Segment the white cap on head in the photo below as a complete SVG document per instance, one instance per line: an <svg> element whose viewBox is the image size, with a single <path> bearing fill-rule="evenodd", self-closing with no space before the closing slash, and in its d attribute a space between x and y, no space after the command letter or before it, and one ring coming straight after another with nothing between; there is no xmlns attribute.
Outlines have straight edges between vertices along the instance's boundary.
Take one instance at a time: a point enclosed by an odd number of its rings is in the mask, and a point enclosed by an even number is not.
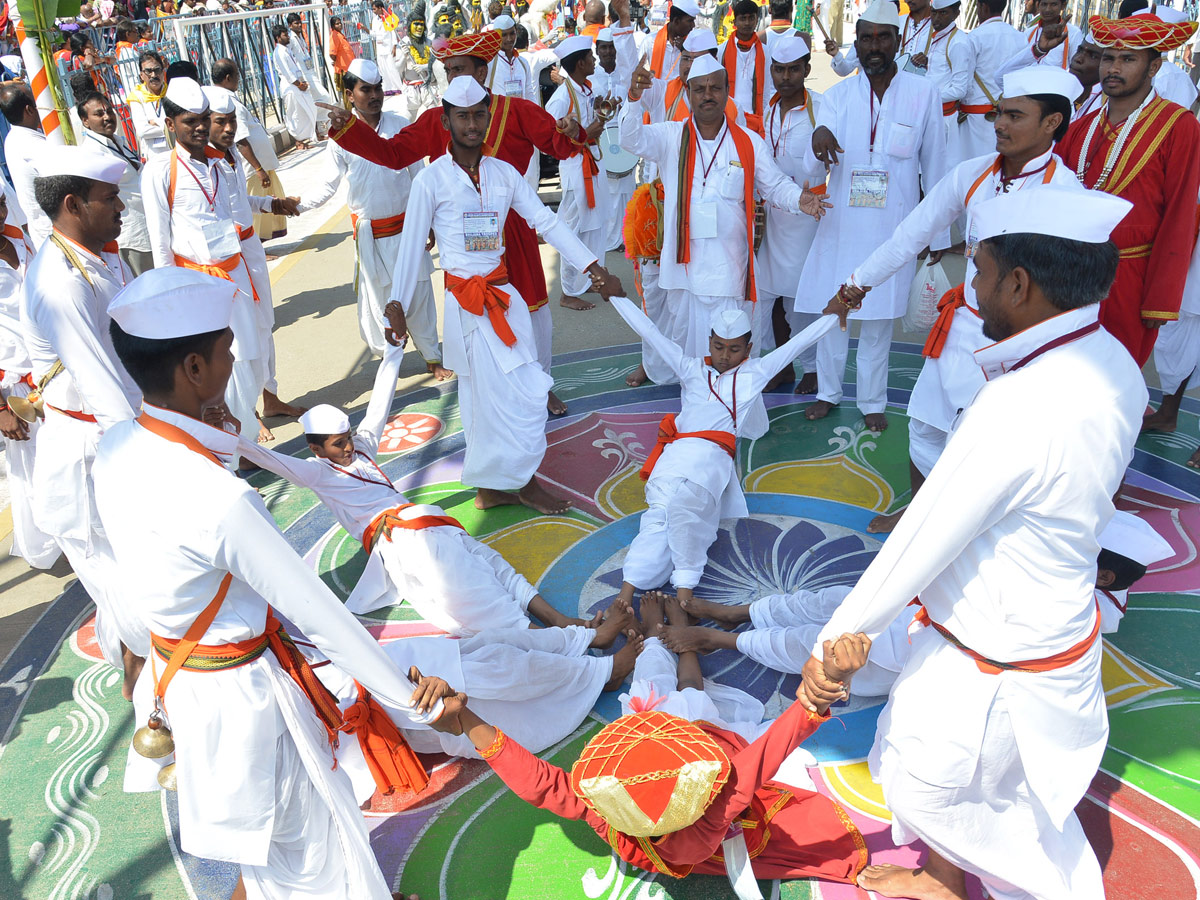
<svg viewBox="0 0 1200 900"><path fill-rule="evenodd" d="M945 9L962 1L960 0L931 0L931 5L933 9Z"/></svg>
<svg viewBox="0 0 1200 900"><path fill-rule="evenodd" d="M573 54L582 51L591 49L592 43L592 38L581 35L574 35L566 38L555 47L554 51L557 59L560 61Z"/></svg>
<svg viewBox="0 0 1200 900"><path fill-rule="evenodd" d="M364 83L374 85L382 83L382 75L375 61L363 58L356 58L348 65L347 72Z"/></svg>
<svg viewBox="0 0 1200 900"><path fill-rule="evenodd" d="M693 0L673 0L672 7L694 18L698 16L700 12L698 4Z"/></svg>
<svg viewBox="0 0 1200 900"><path fill-rule="evenodd" d="M713 315L711 321L711 331L715 336L725 339L736 339L750 333L752 329L750 318L746 312L739 310L732 310L726 309Z"/></svg>
<svg viewBox="0 0 1200 900"><path fill-rule="evenodd" d="M717 51L718 46L715 34L707 28L693 28L684 41L682 49L690 53Z"/></svg>
<svg viewBox="0 0 1200 900"><path fill-rule="evenodd" d="M859 17L859 21L883 25L890 25L900 29L899 13L895 4L889 0L875 0Z"/></svg>
<svg viewBox="0 0 1200 900"><path fill-rule="evenodd" d="M505 31L515 28L516 24L515 20L510 16L506 15L502 15L491 21L491 26L494 30Z"/></svg>
<svg viewBox="0 0 1200 900"><path fill-rule="evenodd" d="M311 408L300 417L300 424L305 434L320 435L335 435L349 432L351 427L348 416L340 409L328 404L319 404Z"/></svg>
<svg viewBox="0 0 1200 900"><path fill-rule="evenodd" d="M1151 11L1148 7L1137 11L1132 15L1153 15L1160 19L1163 23L1176 24L1192 21L1184 12L1166 6L1158 5L1155 10Z"/></svg>
<svg viewBox="0 0 1200 900"><path fill-rule="evenodd" d="M473 106L484 101L486 97L486 91L473 76L461 75L453 79L443 95L443 102L455 107L464 107Z"/></svg>
<svg viewBox="0 0 1200 900"><path fill-rule="evenodd" d="M607 27L600 29L596 38L597 43L603 42L610 43L614 42L614 39L611 28Z"/></svg>
<svg viewBox="0 0 1200 900"><path fill-rule="evenodd" d="M1032 191L1018 191L1002 195L979 204L975 209L972 224L972 237L977 243L1002 234L1037 234L1096 244L1108 241L1112 231L1134 206L1129 201L1102 191L1070 189L1048 186Z"/></svg>
<svg viewBox="0 0 1200 900"><path fill-rule="evenodd" d="M190 78L179 76L171 80L167 88L165 98L189 113L200 114L209 109L208 101L201 86L194 80Z"/></svg>
<svg viewBox="0 0 1200 900"><path fill-rule="evenodd" d="M106 152L99 153L88 148L68 145L52 145L48 143L38 151L37 166L37 176L44 177L66 175L77 176L109 184L119 184L126 171L127 166L122 158Z"/></svg>
<svg viewBox="0 0 1200 900"><path fill-rule="evenodd" d="M210 112L219 115L234 113L236 109L233 99L233 94L226 89L214 86L204 86L202 90L208 102Z"/></svg>
<svg viewBox="0 0 1200 900"><path fill-rule="evenodd" d="M776 40L770 50L771 62L783 64L791 64L810 56L810 47L803 37L793 31L788 31Z"/></svg>
<svg viewBox="0 0 1200 900"><path fill-rule="evenodd" d="M710 55L706 54L693 61L688 76L688 81L694 80L714 73L724 71L723 67Z"/></svg>
<svg viewBox="0 0 1200 900"><path fill-rule="evenodd" d="M1055 66L1034 65L1010 72L1003 76L1003 97L1014 97L1047 94L1063 96L1072 104L1083 93L1084 89L1080 81L1070 72Z"/></svg>
<svg viewBox="0 0 1200 900"><path fill-rule="evenodd" d="M108 314L128 335L147 339L166 340L222 330L230 326L237 287L235 283L183 267L169 266L150 269L136 278L114 296L108 307Z"/></svg>
<svg viewBox="0 0 1200 900"><path fill-rule="evenodd" d="M1141 518L1131 513L1117 510L1098 538L1101 548L1122 555L1144 566L1149 566L1154 563L1174 556L1175 552L1170 543Z"/></svg>

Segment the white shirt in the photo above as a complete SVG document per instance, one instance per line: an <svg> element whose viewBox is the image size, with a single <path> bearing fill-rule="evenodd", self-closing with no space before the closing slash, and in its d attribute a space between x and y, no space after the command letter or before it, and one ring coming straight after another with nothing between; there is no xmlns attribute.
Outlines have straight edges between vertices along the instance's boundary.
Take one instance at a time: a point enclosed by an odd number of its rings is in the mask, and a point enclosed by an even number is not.
<svg viewBox="0 0 1200 900"><path fill-rule="evenodd" d="M240 251L234 230L230 188L235 177L229 165L222 158L207 157L203 162L192 159L185 151L159 155L148 161L142 172L141 186L155 267L174 265L174 256L178 255L200 264L216 263ZM178 165L173 206L168 208L167 199L173 155L178 157ZM234 250L228 253L229 246L221 240L232 237Z"/></svg>
<svg viewBox="0 0 1200 900"><path fill-rule="evenodd" d="M1140 370L1114 337L1102 328L1044 352L1016 371L1015 364L1052 341L1097 322L1097 303L1053 317L975 354L989 380L959 419L943 453L892 535L813 644L859 630L876 637L918 596L932 618L978 654L999 661L1037 660L1064 651L1088 637L1096 621L1095 580L1099 533L1114 513L1112 499L1130 462L1148 396ZM949 645L934 657L950 680L938 679L947 693L929 706L960 711L954 735L923 734L924 721L894 721L886 739L900 749L907 772L934 785L966 786L976 774L979 747L993 701L1008 712L1030 788L1058 823L1065 819L1090 782L1105 744L1107 725L1099 675L1100 647L1071 666L1045 673L982 674L969 659Z"/></svg>
<svg viewBox="0 0 1200 900"><path fill-rule="evenodd" d="M34 179L38 174L38 160L44 157L47 147L46 138L43 132L21 126L12 126L4 140L5 158L21 209L27 219L29 233L35 250L39 249L52 232L52 223L37 203L34 188Z"/></svg>
<svg viewBox="0 0 1200 900"><path fill-rule="evenodd" d="M1000 17L993 17L962 36L970 43L974 56L974 76L978 76L991 94L990 99L972 76L966 102L973 105L998 101L1002 94L1001 80L997 73L1000 65L1025 48L1025 40L1019 31Z"/></svg>
<svg viewBox="0 0 1200 900"><path fill-rule="evenodd" d="M281 92L286 85L293 85L297 82L306 80L306 72L297 62L287 46L277 43L272 53L272 58Z"/></svg>
<svg viewBox="0 0 1200 900"><path fill-rule="evenodd" d="M302 212L318 207L332 197L344 177L348 180L347 205L352 214L367 220L388 218L405 212L413 177L425 166L422 161L398 171L386 166L380 166L346 150L331 140L326 149L319 179L312 187L312 193L299 205ZM384 110L376 130L383 139L393 137L403 128L410 124L407 118L394 112ZM365 223L360 222L359 228L365 227Z"/></svg>
<svg viewBox="0 0 1200 900"><path fill-rule="evenodd" d="M927 56L928 75L938 86L942 103L961 101L966 97L973 82L972 76L974 69L974 46L953 23L949 28L934 34Z"/></svg>
<svg viewBox="0 0 1200 900"><path fill-rule="evenodd" d="M494 93L522 98L536 102L536 92L529 64L521 54L516 54L510 59L500 51L488 65L488 74L484 85Z"/></svg>
<svg viewBox="0 0 1200 900"><path fill-rule="evenodd" d="M119 130L112 139L84 127L77 135L80 145L100 153L118 156L126 162L126 169L118 186L120 199L126 205L121 214L121 231L118 237L118 247L147 253L150 249L150 242L141 195L140 180L141 159L138 153L129 148Z"/></svg>
<svg viewBox="0 0 1200 900"><path fill-rule="evenodd" d="M52 242L47 242L28 268L21 308L34 380L39 381L59 359L66 369L50 381L43 394L46 403L63 410L84 412L95 416L102 430L133 417L141 402L140 393L116 357L109 331L108 304L129 279L116 252L105 252L98 256L63 238L86 273L86 278Z"/></svg>
<svg viewBox="0 0 1200 900"><path fill-rule="evenodd" d="M131 92L128 98L131 120L142 155L147 159L159 154L167 153L170 149L165 121L162 111L162 100L153 101L139 99L138 94Z"/></svg>
<svg viewBox="0 0 1200 900"><path fill-rule="evenodd" d="M716 234L712 237L691 237L689 252L691 263L678 263L676 229L680 201L678 179L681 138L686 121L643 125L641 108L629 103L618 117L621 147L656 163L663 174L664 196L663 246L660 262L659 284L665 289L685 289L697 295L744 298L750 248L745 240L745 215L744 170L734 143L724 124L717 138L697 142L689 212L694 223L701 214L699 204L715 204ZM803 189L781 172L757 134L746 130L754 155L754 191L781 208L798 210Z"/></svg>
<svg viewBox="0 0 1200 900"><path fill-rule="evenodd" d="M763 54L763 84L758 85L758 91L763 97L767 96L766 83L769 79L770 62L767 58L765 46L758 44L747 51L737 47L735 64L736 78L732 99L741 112L754 114L754 80L756 55L760 49ZM735 35L731 34L727 41L721 43L718 48L717 60L719 64L724 65L726 47L729 41L737 41Z"/></svg>
<svg viewBox="0 0 1200 900"><path fill-rule="evenodd" d="M1043 57L1036 56L1034 52L1041 35L1041 24L1036 24L1031 26L1022 33L1027 45L1018 51L998 68L996 74L997 79L1002 82L1004 74L1032 65L1053 65L1068 71L1071 59L1083 41L1083 35L1079 28L1068 22L1067 27L1067 39Z"/></svg>
<svg viewBox="0 0 1200 900"><path fill-rule="evenodd" d="M261 122L239 98L236 93L230 92L235 106L237 129L235 135L235 142L248 141L251 149L259 163L265 171L272 171L278 168L279 162L271 137Z"/></svg>
<svg viewBox="0 0 1200 900"><path fill-rule="evenodd" d="M293 31L289 28L290 37L289 39L288 50L298 67L308 73L312 73L311 55L307 42Z"/></svg>
<svg viewBox="0 0 1200 900"><path fill-rule="evenodd" d="M581 233L604 227L611 214L611 206L608 180L603 169L599 167L600 147L588 144L577 154L560 162L559 167L564 194L572 194L576 202L576 218L573 226ZM545 104L546 112L557 120L569 117L577 118L581 127L586 129L597 119L597 113L594 106L595 92L588 86L577 83L568 75ZM591 154L599 169L593 180L595 206L587 208L583 153Z"/></svg>

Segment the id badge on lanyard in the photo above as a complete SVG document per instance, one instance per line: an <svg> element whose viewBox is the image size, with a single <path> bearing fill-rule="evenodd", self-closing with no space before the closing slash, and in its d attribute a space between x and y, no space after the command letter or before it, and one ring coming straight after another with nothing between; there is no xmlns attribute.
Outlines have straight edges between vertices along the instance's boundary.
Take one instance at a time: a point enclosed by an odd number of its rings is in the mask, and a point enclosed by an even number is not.
<svg viewBox="0 0 1200 900"><path fill-rule="evenodd" d="M523 82L519 79L510 79L503 82L503 88L505 96L521 96L523 91Z"/></svg>
<svg viewBox="0 0 1200 900"><path fill-rule="evenodd" d="M848 207L873 208L885 208L887 203L888 179L888 171L881 169L853 169L851 173L848 202Z"/></svg>
<svg viewBox="0 0 1200 900"><path fill-rule="evenodd" d="M501 224L498 211L480 211L476 212L463 212L464 250L469 251L492 251L500 249Z"/></svg>
<svg viewBox="0 0 1200 900"><path fill-rule="evenodd" d="M690 234L693 239L711 239L718 237L717 222L717 205L715 201L702 199L692 202L691 209Z"/></svg>
<svg viewBox="0 0 1200 900"><path fill-rule="evenodd" d="M217 260L223 260L236 255L241 251L240 241L233 223L229 221L215 221L202 226L201 231L211 257Z"/></svg>

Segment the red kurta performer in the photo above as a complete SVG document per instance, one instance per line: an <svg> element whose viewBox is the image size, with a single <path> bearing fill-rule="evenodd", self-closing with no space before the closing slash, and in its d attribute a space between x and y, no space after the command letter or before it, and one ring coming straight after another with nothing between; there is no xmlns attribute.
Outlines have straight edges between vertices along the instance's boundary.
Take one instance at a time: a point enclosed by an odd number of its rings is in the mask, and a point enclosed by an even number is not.
<svg viewBox="0 0 1200 900"><path fill-rule="evenodd" d="M1196 237L1197 199L1200 188L1200 123L1185 108L1158 97L1151 82L1160 65L1160 53L1180 47L1196 30L1196 22L1168 24L1148 13L1118 20L1090 17L1091 41L1104 48L1099 73L1108 105L1073 122L1057 151L1088 188L1106 191L1132 201L1134 208L1111 234L1120 251L1120 262L1112 289L1100 307L1100 320L1142 366L1149 359L1160 325L1178 318L1184 283Z"/></svg>
<svg viewBox="0 0 1200 900"><path fill-rule="evenodd" d="M523 99L492 94L490 125L484 152L513 165L521 174L527 171L535 149L560 160L574 156L589 139L585 130L577 125L571 134L563 134L554 118L536 104ZM345 121L340 113L331 113L330 137L345 149L376 164L396 169L404 168L428 156L431 160L445 153L451 136L442 124L441 106L427 110L412 124L386 140L352 116ZM536 234L518 213L510 211L504 227L505 262L511 284L519 291L533 315L540 360L548 372L551 332L546 281L541 264ZM469 74L484 83L488 64L498 53L503 35L498 30L469 34L434 43L434 54L447 67L447 78ZM551 393L550 412L559 416L567 410Z"/></svg>

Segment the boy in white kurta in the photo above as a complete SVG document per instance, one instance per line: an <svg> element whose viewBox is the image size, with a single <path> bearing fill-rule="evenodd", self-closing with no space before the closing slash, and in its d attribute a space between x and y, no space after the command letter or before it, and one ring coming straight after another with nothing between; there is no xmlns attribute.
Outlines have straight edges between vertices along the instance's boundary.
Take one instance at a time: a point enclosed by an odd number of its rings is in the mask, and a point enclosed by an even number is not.
<svg viewBox="0 0 1200 900"><path fill-rule="evenodd" d="M977 7L980 23L964 36L970 44L974 57L974 70L963 106L968 115L960 125L960 139L963 159L970 159L993 150L995 139L993 121L983 109L996 106L1002 94L1002 82L998 70L1000 65L1023 47L1024 41L1019 31L1003 18L1008 6L1007 0L979 0Z"/></svg>
<svg viewBox="0 0 1200 900"><path fill-rule="evenodd" d="M889 896L927 896L939 888L966 895L964 871L977 875L990 896L1004 900L1078 900L1105 896L1100 868L1073 810L1095 775L1108 733L1101 665L1100 619L1095 594L1098 535L1113 513L1112 500L1130 463L1147 395L1141 372L1098 321L1098 304L1110 287L1119 260L1108 236L1132 205L1109 194L1045 188L996 197L975 209L977 292L986 334L996 342L974 354L988 380L959 419L943 454L897 528L817 639L821 643L857 623L869 637L880 633L918 596L920 602L910 655L882 713L870 763L893 817L893 840L904 844L918 837L931 849L928 862L919 870L870 865L859 878L859 886ZM809 698L838 690L819 675L819 661L805 662L803 690Z"/></svg>
<svg viewBox="0 0 1200 900"><path fill-rule="evenodd" d="M148 271L112 302L113 342L148 397L142 415L107 430L94 469L97 504L125 579L126 599L144 615L154 636L156 665L144 667L135 704L141 722L154 706L165 706L174 740L182 849L197 856L240 864L247 897L390 900L391 893L378 867L348 776L336 766L327 718L318 717L319 691L300 689L294 658L280 638L276 610L351 678L416 724L436 720L442 706L423 704L404 674L287 543L258 494L226 469L238 438L201 422L203 409L221 404L229 374L234 285L201 273L169 268ZM165 685L157 677L188 633L201 644Z"/></svg>
<svg viewBox="0 0 1200 900"><path fill-rule="evenodd" d="M514 167L481 153L489 117L486 92L474 77L460 75L452 82L443 101L443 124L451 131L451 152L436 159L413 179L391 296L407 311L413 301L428 232L434 230L446 279L444 363L458 374L460 403L466 446L461 482L477 488L476 507L521 503L546 514L563 513L570 504L547 491L534 476L545 452L546 394L553 380L539 365L528 306L507 280L500 234L509 209L514 209L576 268L591 272L594 289L619 290L619 282L607 274L593 254L544 206ZM418 345L433 346L438 338L435 332L417 337Z"/></svg>
<svg viewBox="0 0 1200 900"><path fill-rule="evenodd" d="M921 185L933 186L945 173L945 133L937 87L926 78L896 69L895 55L899 44L899 20L893 3L878 0L857 20L856 43L862 68L858 74L825 91L812 144L817 159L832 166L826 193L833 206L820 225L805 262L796 295L797 312L819 314L840 285L846 270L861 260L863 252L883 241L919 202ZM904 314L916 261L900 268L892 278L874 288L853 318L861 321L857 352L857 405L871 431L886 429L888 359L894 320ZM818 398L805 412L809 419L823 418L841 401L843 378L849 347L849 331L833 330L817 348ZM933 250L949 246L949 234L936 241Z"/></svg>
<svg viewBox="0 0 1200 900"><path fill-rule="evenodd" d="M628 607L635 591L658 588L669 578L683 603L690 599L703 571L720 519L749 515L736 470L736 437L755 439L765 434L769 424L761 393L772 377L835 324L832 316L818 321L766 356L749 360L751 322L745 311L725 310L713 316L707 358L689 357L682 348L662 335L639 308L623 297L611 300L618 313L674 370L681 384L681 413L665 417L659 427L659 439L644 468L647 509L642 515L639 532L627 551L618 603Z"/></svg>
<svg viewBox="0 0 1200 900"><path fill-rule="evenodd" d="M291 34L283 24L272 26L272 36L275 42L272 58L278 89L284 105L285 126L295 142L296 150L309 149L317 137L316 130L318 111L304 70L298 65L288 48Z"/></svg>
<svg viewBox="0 0 1200 900"><path fill-rule="evenodd" d="M383 333L383 310L392 291L393 266L398 253L412 178L424 167L420 161L400 171L378 165L349 152L331 141L326 149L321 180L312 186L310 195L300 204L301 212L315 208L332 197L344 177L348 183L346 202L351 214L356 254L355 282L357 290L360 333L373 354L381 357L388 346ZM411 123L398 113L384 110L383 75L371 60L355 59L344 76L343 85L349 95L355 114L385 139L393 136ZM431 279L433 264L427 251L421 263L410 314L414 337L436 331L436 308ZM441 354L436 344L417 347L432 374L442 378L449 376L441 364Z"/></svg>

